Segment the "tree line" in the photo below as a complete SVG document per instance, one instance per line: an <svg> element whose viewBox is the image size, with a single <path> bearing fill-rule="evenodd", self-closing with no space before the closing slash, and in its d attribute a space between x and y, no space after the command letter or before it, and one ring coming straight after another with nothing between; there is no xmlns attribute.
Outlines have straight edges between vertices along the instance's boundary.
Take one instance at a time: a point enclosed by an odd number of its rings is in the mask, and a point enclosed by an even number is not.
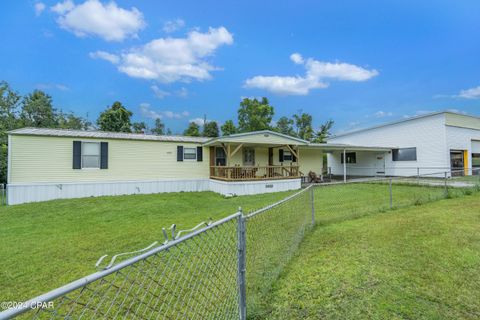
<svg viewBox="0 0 480 320"><path fill-rule="evenodd" d="M5 81L0 81L0 183L5 183L7 175L7 157L8 145L7 132L22 127L33 127L84 130L98 129L104 131L134 133L149 133L159 135L171 135L172 131L168 129L160 118L155 119L153 127L149 128L145 122L131 122L133 113L120 102L116 101L101 113L94 124L87 119L70 112L64 112L60 109L55 108L51 96L40 90L36 90L23 96L16 91ZM325 142L333 125L333 120L328 120L316 129L312 126L313 119L312 115L300 111L290 117L282 116L276 123L272 120L275 114L274 108L265 97L261 99L252 99L246 98L241 101L237 114L237 125L231 119L224 122L220 127L216 121L204 121L201 125L196 122L190 122L183 134L189 136L217 137L223 135L263 130L271 130L313 142Z"/></svg>

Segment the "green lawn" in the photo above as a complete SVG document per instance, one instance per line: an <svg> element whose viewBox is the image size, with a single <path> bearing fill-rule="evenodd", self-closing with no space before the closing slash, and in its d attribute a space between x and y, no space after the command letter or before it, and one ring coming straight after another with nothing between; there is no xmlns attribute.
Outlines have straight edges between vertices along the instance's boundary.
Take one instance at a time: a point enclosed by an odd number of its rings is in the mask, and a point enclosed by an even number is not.
<svg viewBox="0 0 480 320"><path fill-rule="evenodd" d="M480 319L480 196L475 194L467 197L443 200L428 204L373 214L357 219L319 225L305 238L297 253L273 288L273 292L269 300L271 308L268 318L278 319Z"/></svg>
<svg viewBox="0 0 480 320"><path fill-rule="evenodd" d="M156 240L163 241L162 229L176 222L178 229L187 229L209 219L217 220L235 212L240 205L245 212L262 207L284 198L292 192L240 197L227 199L210 192L198 193L181 193L92 198L55 201L6 207L0 207L0 233L2 237L0 273L0 301L21 301L50 290L95 271L94 265L99 257L142 248ZM314 191L316 220L318 227L334 225L346 220L357 219L373 213L386 212L392 215L402 211L390 211L389 185L384 183L356 183L354 184L316 187ZM290 210L291 202L275 215L265 215L255 220L264 222L258 223L256 232L253 224L247 225L247 237L251 246L255 243L262 243L263 260L279 261L278 272L288 259L277 259L290 255L281 244L295 242L297 230L303 230L305 223L310 224L308 200L306 196ZM445 197L443 187L435 187L394 184L392 207L399 208L427 203ZM258 270L251 270L251 274L266 274L271 275L258 282L258 292L268 292L279 273L273 273L269 264L258 264ZM262 293L251 296L248 301L256 306L255 315L261 317L265 314L263 308L269 308ZM473 193L471 191L454 191L452 195ZM298 218L293 215L301 209L303 213ZM289 250L294 253L297 245L292 245ZM250 250L250 256L256 254Z"/></svg>
<svg viewBox="0 0 480 320"><path fill-rule="evenodd" d="M240 205L247 211L265 206L286 197L290 192L238 197L227 199L210 191L200 193L179 193L90 198L84 199L62 200L5 207L0 207L0 233L2 243L0 247L0 301L21 301L38 295L96 271L94 266L99 257L142 248L156 240L163 241L162 227L170 227L173 223L177 224L177 230L190 228L201 222L210 219L217 220L236 212Z"/></svg>

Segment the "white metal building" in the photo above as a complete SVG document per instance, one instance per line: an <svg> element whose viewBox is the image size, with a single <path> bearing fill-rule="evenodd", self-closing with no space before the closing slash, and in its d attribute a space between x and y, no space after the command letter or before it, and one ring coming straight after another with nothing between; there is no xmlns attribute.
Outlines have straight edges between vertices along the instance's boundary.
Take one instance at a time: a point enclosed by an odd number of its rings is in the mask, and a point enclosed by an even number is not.
<svg viewBox="0 0 480 320"><path fill-rule="evenodd" d="M333 151L327 154L329 171L334 175L365 176L385 175L390 176L407 176L421 174L430 174L448 171L448 175L455 174L477 174L480 169L480 118L478 117L445 111L428 114L334 136L328 140L328 144L346 144L345 150ZM386 152L358 151L349 150L348 145L355 145L388 147L390 150ZM345 156L346 162L342 161Z"/></svg>

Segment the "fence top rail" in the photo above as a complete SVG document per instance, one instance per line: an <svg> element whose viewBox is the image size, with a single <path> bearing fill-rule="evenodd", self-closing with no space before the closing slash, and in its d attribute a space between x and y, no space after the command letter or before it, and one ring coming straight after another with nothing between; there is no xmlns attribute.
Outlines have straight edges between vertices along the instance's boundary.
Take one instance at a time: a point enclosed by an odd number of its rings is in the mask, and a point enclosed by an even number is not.
<svg viewBox="0 0 480 320"><path fill-rule="evenodd" d="M0 320L9 319L19 315L32 309L32 306L37 306L55 299L87 285L109 275L158 253L166 250L200 234L223 224L237 218L242 215L241 211L214 222L200 229L194 231L179 238L167 242L144 253L118 263L110 268L96 272L53 290L29 300L17 307L8 309L0 313Z"/></svg>
<svg viewBox="0 0 480 320"><path fill-rule="evenodd" d="M313 185L311 185L307 187L298 192L283 199L277 202L260 209L252 212L244 216L247 218L247 219L264 212L269 210L286 202L298 196L313 187Z"/></svg>

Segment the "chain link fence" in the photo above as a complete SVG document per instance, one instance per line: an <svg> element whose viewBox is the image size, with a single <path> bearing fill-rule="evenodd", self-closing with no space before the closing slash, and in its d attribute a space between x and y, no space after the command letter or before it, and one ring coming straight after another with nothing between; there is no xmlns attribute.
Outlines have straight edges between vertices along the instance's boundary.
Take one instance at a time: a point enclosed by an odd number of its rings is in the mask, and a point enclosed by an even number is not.
<svg viewBox="0 0 480 320"><path fill-rule="evenodd" d="M238 271L238 224L241 214L237 213L219 221L129 259L24 303L19 307L0 314L0 319L8 319L17 315L25 318L34 319L152 319L239 319L237 275Z"/></svg>
<svg viewBox="0 0 480 320"><path fill-rule="evenodd" d="M247 307L254 314L261 301L294 253L308 228L312 227L312 201L310 187L268 207L244 215L241 211L215 223L203 223L192 229L176 233L173 226L171 236L163 229L166 240L162 245L155 247L156 242L143 250L115 255L106 267L102 270L0 313L0 319L9 319L15 317L30 319L78 319L82 318L123 319L246 319ZM115 264L118 257L137 254L134 257ZM97 262L97 267L105 261L105 256Z"/></svg>
<svg viewBox="0 0 480 320"><path fill-rule="evenodd" d="M316 220L316 224L325 224L360 217L367 214L410 206L423 204L442 199L472 194L480 190L480 176L477 171L468 171L462 169L463 175L457 174L452 176L451 171L438 171L433 173L410 176L384 177L376 177L352 179L345 183L334 182L334 183L317 184L314 189Z"/></svg>
<svg viewBox="0 0 480 320"><path fill-rule="evenodd" d="M250 319L261 318L268 310L268 297L273 285L286 265L295 253L307 230L313 226L312 195L313 188L309 188L269 207L249 213L246 217L246 265L247 269L246 280L247 310Z"/></svg>
<svg viewBox="0 0 480 320"><path fill-rule="evenodd" d="M0 320L16 317L39 319L76 319L80 318L131 319L247 319L265 318L269 313L269 296L284 268L293 257L302 240L314 224L326 224L359 217L376 212L420 204L445 198L472 194L480 190L480 177L475 175L461 176L452 176L444 172L410 177L388 177L364 179L349 183L329 183L312 185L270 206L247 213L239 212L214 223L201 224L190 230L177 232L173 226L170 236L163 229L166 241L160 245L153 244L145 249L115 256L102 270L38 297L14 308L0 313ZM133 257L118 263L115 259L128 254ZM54 305L46 305L49 301Z"/></svg>

